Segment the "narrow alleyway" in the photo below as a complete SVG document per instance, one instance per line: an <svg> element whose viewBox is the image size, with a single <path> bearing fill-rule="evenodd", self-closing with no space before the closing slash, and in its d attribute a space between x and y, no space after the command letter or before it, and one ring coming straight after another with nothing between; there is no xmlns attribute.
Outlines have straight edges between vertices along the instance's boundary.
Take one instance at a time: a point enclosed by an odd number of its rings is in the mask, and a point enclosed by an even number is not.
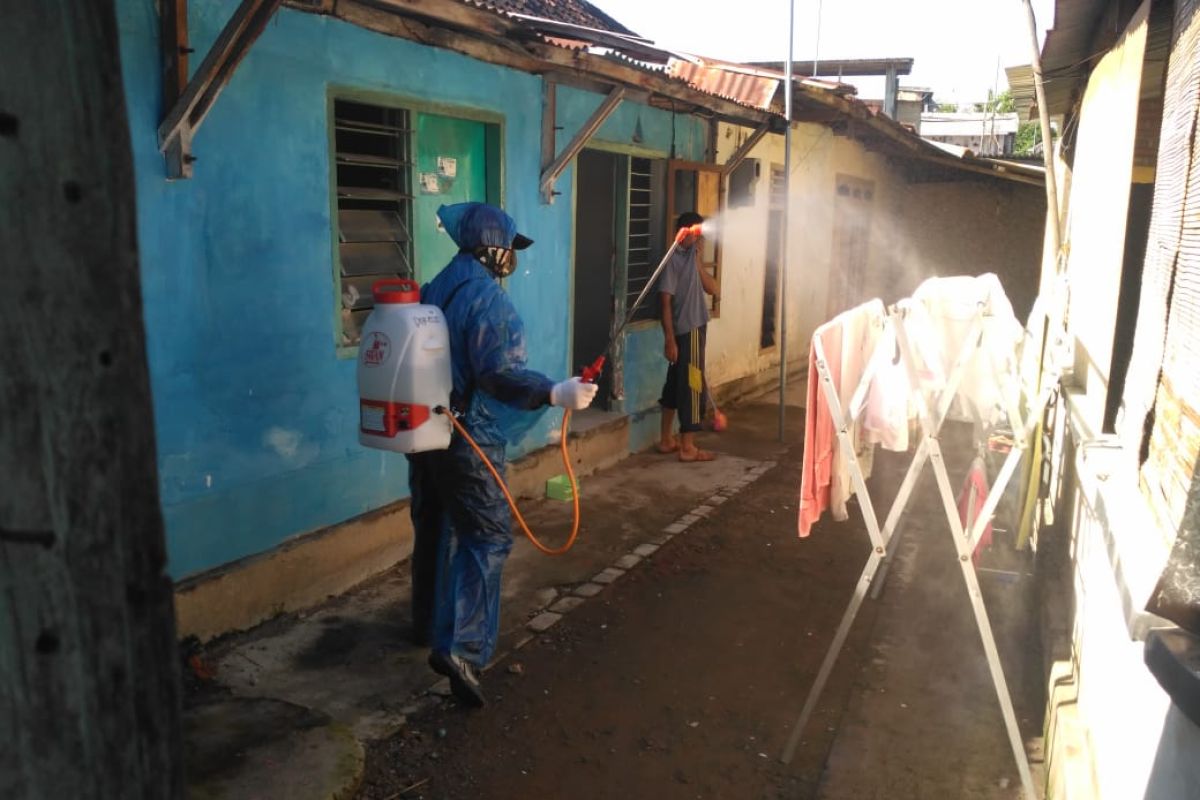
<svg viewBox="0 0 1200 800"><path fill-rule="evenodd" d="M745 488L721 487L727 499L668 541L639 522L660 517L655 504L629 506L623 514L604 501L584 503L594 540L610 540L603 527L620 526L631 538L663 544L592 598L558 607L570 612L518 649L522 637L506 636L507 651L484 676L489 707L469 713L447 698L424 706L394 736L369 744L361 800L558 797L619 798L1017 798L1020 786L980 647L931 480L923 483L896 567L881 600L866 603L791 765L779 758L866 556L867 538L858 520L836 524L825 519L807 541L795 538L802 409L791 408L792 442L782 451L774 440L776 407L768 401L736 409L731 431L706 443L726 455L775 463ZM1040 734L1039 659L1030 641L1029 586L1011 562L999 582L982 577L1027 742ZM897 483L905 458L881 458L873 483ZM534 514L543 528L566 513L549 506ZM588 579L586 573L556 585L564 595Z"/></svg>

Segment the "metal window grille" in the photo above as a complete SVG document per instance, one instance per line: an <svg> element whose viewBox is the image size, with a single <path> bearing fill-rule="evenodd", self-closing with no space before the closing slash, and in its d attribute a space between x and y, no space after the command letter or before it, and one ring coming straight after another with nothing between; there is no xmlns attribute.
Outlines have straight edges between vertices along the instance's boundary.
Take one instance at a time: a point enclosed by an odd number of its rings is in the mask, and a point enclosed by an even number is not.
<svg viewBox="0 0 1200 800"><path fill-rule="evenodd" d="M666 165L662 159L630 158L630 173L628 207L627 264L627 307L631 305L643 289L664 252L665 210L665 187ZM658 312L657 297L649 297L633 316L635 320L655 319Z"/></svg>
<svg viewBox="0 0 1200 800"><path fill-rule="evenodd" d="M338 244L341 315L340 343L345 346L357 346L365 320L374 305L371 286L381 278L412 277L412 244L410 236L412 213L411 174L412 166L410 113L406 110L337 99L334 110L337 210L336 231Z"/></svg>

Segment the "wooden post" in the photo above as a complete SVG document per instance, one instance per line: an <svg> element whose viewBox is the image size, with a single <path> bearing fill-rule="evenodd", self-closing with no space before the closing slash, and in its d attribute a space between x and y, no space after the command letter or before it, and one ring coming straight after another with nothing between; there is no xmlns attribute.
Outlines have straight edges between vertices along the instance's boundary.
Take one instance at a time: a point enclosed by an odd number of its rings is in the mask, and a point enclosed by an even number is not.
<svg viewBox="0 0 1200 800"><path fill-rule="evenodd" d="M161 0L160 23L160 47L163 70L163 109L171 109L185 91L189 77L188 56L192 51L188 43L188 7L187 0Z"/></svg>
<svg viewBox="0 0 1200 800"><path fill-rule="evenodd" d="M7 67L0 72L0 208L0 323L0 645L0 798L179 798L182 794L180 699L170 581L164 573L165 549L157 486L153 421L140 296L133 175L113 0L63 0L53 3L18 3L7 9L0 37Z"/></svg>

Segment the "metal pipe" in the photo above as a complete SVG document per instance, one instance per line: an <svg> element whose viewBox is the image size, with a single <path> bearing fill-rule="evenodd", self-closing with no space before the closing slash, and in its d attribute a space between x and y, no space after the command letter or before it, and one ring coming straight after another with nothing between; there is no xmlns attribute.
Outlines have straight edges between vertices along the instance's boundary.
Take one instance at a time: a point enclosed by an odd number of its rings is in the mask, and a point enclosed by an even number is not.
<svg viewBox="0 0 1200 800"><path fill-rule="evenodd" d="M795 0L789 0L788 51L785 67L785 137L784 182L782 240L780 246L780 346L778 432L780 441L785 441L785 419L787 376L787 306L788 302L787 287L791 176L791 152L793 104L794 10Z"/></svg>
<svg viewBox="0 0 1200 800"><path fill-rule="evenodd" d="M600 378L609 352L620 335L632 320L634 315L674 253L686 237L703 235L702 225L697 224L679 230L666 253L650 277L634 302L628 309L624 320L611 334L605 348L592 364L584 368L581 376L582 382L591 383Z"/></svg>

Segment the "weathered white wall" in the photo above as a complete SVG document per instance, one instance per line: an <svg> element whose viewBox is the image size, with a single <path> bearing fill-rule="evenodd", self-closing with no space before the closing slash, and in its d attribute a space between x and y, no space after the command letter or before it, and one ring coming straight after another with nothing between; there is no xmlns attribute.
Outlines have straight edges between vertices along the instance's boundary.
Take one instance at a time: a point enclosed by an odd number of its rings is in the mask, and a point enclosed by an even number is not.
<svg viewBox="0 0 1200 800"><path fill-rule="evenodd" d="M812 332L825 318L833 235L833 205L836 176L840 173L876 182L876 207L883 205L883 186L894 179L884 159L867 153L861 145L818 125L798 124L793 139L792 188L789 214L787 316L789 361L805 360ZM718 384L779 365L779 346L762 350L759 345L766 262L770 166L784 164L784 137L770 134L759 143L749 157L761 159L761 175L755 185L755 205L727 211L721 223L723 273L721 318L710 325L707 361L711 383ZM722 124L718 134L718 162L724 162L750 131ZM881 257L876 248L868 248L868 272L877 271Z"/></svg>
<svg viewBox="0 0 1200 800"><path fill-rule="evenodd" d="M1022 319L1033 299L1041 257L1045 209L1044 191L1039 187L962 174L963 181L912 183L902 168L855 140L836 135L822 125L798 124L793 135L793 164L788 255L788 359L793 363L805 361L812 331L827 319L837 176L849 176L873 183L864 300L875 295L889 303L908 295L924 278L936 275L998 273ZM711 383L717 385L778 366L779 348L759 348L767 242L770 166L784 164L784 141L782 135L767 135L749 155L760 160L762 171L754 187L754 205L727 211L721 221L723 275L721 317L710 324L707 363ZM747 129L722 124L718 131L718 163L724 162L749 134Z"/></svg>
<svg viewBox="0 0 1200 800"><path fill-rule="evenodd" d="M1200 729L1179 712L1144 663L1144 623L1137 622L1168 555L1169 543L1158 534L1156 523L1137 486L1136 460L1131 453L1110 445L1098 448L1085 444L1093 439L1080 393L1069 394L1070 420L1068 437L1060 446L1067 464L1065 488L1055 513L1063 516L1062 532L1070 541L1059 543L1070 557L1065 576L1072 584L1067 596L1072 602L1068 648L1062 649L1053 676L1071 675L1069 689L1053 678L1049 690L1049 723L1047 727L1048 799L1079 797L1113 800L1128 798L1151 800L1200 796Z"/></svg>

